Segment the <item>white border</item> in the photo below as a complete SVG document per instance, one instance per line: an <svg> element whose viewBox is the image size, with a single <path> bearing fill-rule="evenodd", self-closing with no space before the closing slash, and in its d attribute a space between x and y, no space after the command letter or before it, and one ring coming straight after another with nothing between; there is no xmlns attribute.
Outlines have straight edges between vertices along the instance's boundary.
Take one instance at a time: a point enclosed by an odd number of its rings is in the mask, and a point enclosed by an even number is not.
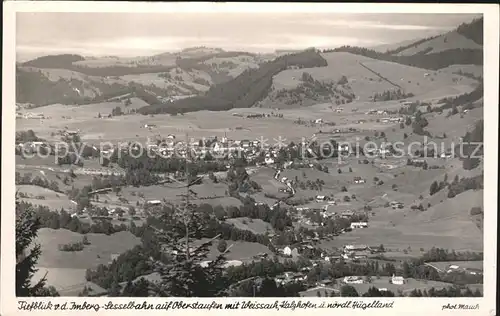
<svg viewBox="0 0 500 316"><path fill-rule="evenodd" d="M2 163L1 246L1 287L0 291L1 315L28 314L28 312L18 312L14 290L14 238L15 208L14 199L15 189L14 180L15 98L14 88L15 76L15 12L187 12L237 12L254 13L273 12L288 13L292 12L389 13L482 13L484 17L484 74L485 88L484 92L485 148L485 172L484 207L485 211L484 228L484 298L429 298L425 299L395 298L394 309L366 310L340 309L336 310L322 309L313 310L318 316L342 312L353 314L368 312L384 315L392 314L417 315L428 313L435 315L441 312L441 305L449 303L473 304L480 303L480 309L473 311L444 311L456 315L495 315L496 279L496 259L497 187L498 105L499 7L492 4L399 4L353 3L349 4L331 3L162 3L100 2L82 1L78 2L50 1L4 1L3 26L3 56L2 141ZM111 298L50 298L53 303L70 301L107 303ZM237 310L237 314L246 315L256 312L268 315L279 313L271 310ZM211 313L205 310L169 310L168 313ZM155 304L167 302L168 298L148 298L147 301ZM225 298L216 300L222 303L254 299ZM114 303L129 302L129 298L112 298ZM213 299L183 299L184 302L195 301L211 302ZM124 310L120 314L135 314L142 311ZM326 298L307 298L312 302L322 302ZM229 314L224 310L211 310L219 314ZM296 313L306 313L312 310L295 310ZM346 301L348 298L331 298L337 301ZM275 298L257 300L273 302ZM41 314L56 314L52 311ZM157 313L165 313L165 311L153 311ZM358 298L367 302L372 300ZM284 298L290 302L293 298ZM144 299L135 299L137 303ZM101 309L99 313L107 313ZM379 301L386 301L380 297ZM38 299L46 301L50 299Z"/></svg>

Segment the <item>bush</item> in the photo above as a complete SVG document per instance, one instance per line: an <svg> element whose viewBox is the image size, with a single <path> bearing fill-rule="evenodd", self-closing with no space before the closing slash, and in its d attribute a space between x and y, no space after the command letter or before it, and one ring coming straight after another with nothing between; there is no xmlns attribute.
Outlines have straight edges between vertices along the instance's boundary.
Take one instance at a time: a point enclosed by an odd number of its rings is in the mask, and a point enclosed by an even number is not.
<svg viewBox="0 0 500 316"><path fill-rule="evenodd" d="M226 251L227 249L227 243L224 239L220 240L217 246L218 251L222 253Z"/></svg>
<svg viewBox="0 0 500 316"><path fill-rule="evenodd" d="M483 214L482 208L480 207L472 207L470 211L470 215L478 215Z"/></svg>
<svg viewBox="0 0 500 316"><path fill-rule="evenodd" d="M59 249L60 251L71 252L81 251L84 249L84 245L83 242L78 242L76 243L71 243L67 244L59 245Z"/></svg>

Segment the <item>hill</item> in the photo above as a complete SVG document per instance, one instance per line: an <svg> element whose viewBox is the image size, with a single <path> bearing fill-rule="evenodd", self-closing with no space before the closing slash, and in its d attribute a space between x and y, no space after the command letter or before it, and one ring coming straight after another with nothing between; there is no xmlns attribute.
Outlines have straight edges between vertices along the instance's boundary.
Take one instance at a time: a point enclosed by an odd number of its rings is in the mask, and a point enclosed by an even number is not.
<svg viewBox="0 0 500 316"><path fill-rule="evenodd" d="M483 35L483 18L479 18L469 23L464 23L451 32L441 35L423 39L383 52L378 49L377 50L358 47L344 46L331 50L327 50L324 52L348 52L380 60L384 60L417 67L422 68L435 70L458 64L483 65L482 49Z"/></svg>
<svg viewBox="0 0 500 316"><path fill-rule="evenodd" d="M212 85L229 81L249 68L255 68L269 58L258 55L242 52L226 52L220 49L198 49L187 49L177 53L165 53L152 56L128 58L120 58L112 56L96 57L85 57L78 55L59 55L45 56L26 62L18 64L16 72L17 103L30 103L37 107L54 103L71 104L82 104L99 102L118 95L132 92L131 86L148 104L158 103L161 98L175 98L205 93Z"/></svg>
<svg viewBox="0 0 500 316"><path fill-rule="evenodd" d="M202 96L193 97L180 100L167 105L163 104L157 104L140 109L139 113L146 114L151 114L166 113L173 114L190 112L204 110L219 111L223 111L235 108L249 108L266 97L272 85L272 78L280 72L285 70L290 67L302 68L323 67L328 64L321 55L314 50L307 50L299 53L280 56L273 60L261 64L259 68L248 69L230 81L214 85Z"/></svg>

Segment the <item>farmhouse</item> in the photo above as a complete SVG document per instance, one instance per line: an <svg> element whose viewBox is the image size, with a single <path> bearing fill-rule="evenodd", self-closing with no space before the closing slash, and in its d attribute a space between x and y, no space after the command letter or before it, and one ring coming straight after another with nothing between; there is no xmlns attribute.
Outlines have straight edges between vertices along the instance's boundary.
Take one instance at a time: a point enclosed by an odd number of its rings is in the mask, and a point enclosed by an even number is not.
<svg viewBox="0 0 500 316"><path fill-rule="evenodd" d="M346 276L343 281L344 283L349 284L362 284L364 283L364 279L362 277L356 276Z"/></svg>
<svg viewBox="0 0 500 316"><path fill-rule="evenodd" d="M482 275L483 273L484 272L480 269L474 268L465 268L464 270L467 274L474 275Z"/></svg>
<svg viewBox="0 0 500 316"><path fill-rule="evenodd" d="M366 222L352 222L350 226L352 228L350 229L364 228L368 227L368 223Z"/></svg>
<svg viewBox="0 0 500 316"><path fill-rule="evenodd" d="M316 201L319 202L323 202L328 200L328 197L326 196L321 195L317 195L316 197Z"/></svg>
<svg viewBox="0 0 500 316"><path fill-rule="evenodd" d="M354 212L352 211L347 210L347 211L342 212L341 215L342 218L349 218L353 216L354 214Z"/></svg>
<svg viewBox="0 0 500 316"><path fill-rule="evenodd" d="M317 287L318 286L324 287L329 286L333 284L333 281L330 279L326 279L318 282L316 282Z"/></svg>
<svg viewBox="0 0 500 316"><path fill-rule="evenodd" d="M150 200L145 203L146 204L149 206L157 206L162 204L163 203L159 200Z"/></svg>
<svg viewBox="0 0 500 316"><path fill-rule="evenodd" d="M349 144L339 144L338 147L338 151L341 152L348 152L349 150Z"/></svg>
<svg viewBox="0 0 500 316"><path fill-rule="evenodd" d="M354 183L357 184L362 184L366 183L366 180L361 178L362 177L354 177Z"/></svg>
<svg viewBox="0 0 500 316"><path fill-rule="evenodd" d="M72 131L68 130L64 132L65 136L74 136L79 135L79 131Z"/></svg>
<svg viewBox="0 0 500 316"><path fill-rule="evenodd" d="M404 204L400 202L395 201L391 201L393 202L390 202L391 207L394 209L402 209L404 206Z"/></svg>
<svg viewBox="0 0 500 316"><path fill-rule="evenodd" d="M397 276L393 275L391 279L392 284L401 285L402 285L406 283L406 280L401 276Z"/></svg>
<svg viewBox="0 0 500 316"><path fill-rule="evenodd" d="M344 247L344 251L363 251L368 249L368 246L364 245L345 245Z"/></svg>

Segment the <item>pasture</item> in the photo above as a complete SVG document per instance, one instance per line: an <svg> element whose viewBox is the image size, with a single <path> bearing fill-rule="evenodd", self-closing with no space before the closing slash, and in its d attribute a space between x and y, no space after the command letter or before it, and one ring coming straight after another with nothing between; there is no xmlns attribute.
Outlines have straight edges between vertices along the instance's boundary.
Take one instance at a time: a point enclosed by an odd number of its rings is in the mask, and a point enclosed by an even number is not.
<svg viewBox="0 0 500 316"><path fill-rule="evenodd" d="M308 72L316 80L327 82L337 82L342 76L346 76L353 92L360 101L367 101L376 93L388 90L402 89L407 92L411 92L418 98L435 98L459 94L472 91L471 86L477 84L475 80L452 74L437 72L390 62L376 60L366 57L343 52L322 53L328 64L326 67L308 68L282 71L274 77L273 84L274 90L287 89L293 89L298 86L303 72ZM379 73L382 77L378 76L374 72ZM271 99L265 102L272 103ZM426 73L431 74L426 77Z"/></svg>
<svg viewBox="0 0 500 316"><path fill-rule="evenodd" d="M376 277L372 277L370 283L356 284L348 284L355 288L359 294L363 294L367 292L370 287L382 288L386 288L387 290L391 291L396 295L400 294L407 295L414 289L424 290L428 290L433 287L436 289L440 289L448 287L453 286L452 284L443 282L427 280L419 280L410 278L406 279L406 283L401 285L393 284L389 282L391 278L389 277L380 277L380 279ZM340 289L343 279L343 278L335 280L337 281L336 288Z"/></svg>
<svg viewBox="0 0 500 316"><path fill-rule="evenodd" d="M108 264L111 260L111 255L120 254L140 244L140 239L136 237L129 232L124 231L110 235L89 233L85 235L91 244L86 246L82 251L74 252L66 252L58 250L58 245L79 242L81 241L84 235L80 234L64 229L60 229L56 230L48 228L41 228L36 239L36 243L40 244L42 253L38 261L38 265L45 268L62 268L83 269L94 268L100 264Z"/></svg>
<svg viewBox="0 0 500 316"><path fill-rule="evenodd" d="M461 268L465 268L478 269L483 270L484 264L485 263L481 260L482 261L452 261L432 262L431 264L436 267L444 271L445 271L452 265L456 265L460 267Z"/></svg>
<svg viewBox="0 0 500 316"><path fill-rule="evenodd" d="M370 216L369 227L361 229L356 229L351 232L345 233L337 237L332 241L325 241L321 244L326 248L333 247L340 247L346 244L372 244L376 245L383 244L385 248L394 249L401 251L405 249L409 252L414 251L418 252L420 248L427 250L433 246L441 248L452 249L459 251L483 251L483 237L481 232L472 221L469 215L471 207L481 205L478 197L482 196L481 191L467 191L451 199L447 199L425 211L411 210L406 206L401 210L394 210L390 208L374 208L372 211L374 215Z"/></svg>
<svg viewBox="0 0 500 316"><path fill-rule="evenodd" d="M255 259L253 257L261 253L265 253L272 257L272 252L265 246L261 244L257 243L250 242L240 241L227 240L227 246L231 247L229 251L225 256L227 260L238 260L244 262L250 262ZM218 242L216 239L209 248L210 250L206 260L215 260L220 253L217 249ZM193 247L204 242L208 241L208 239L199 240L193 241Z"/></svg>
<svg viewBox="0 0 500 316"><path fill-rule="evenodd" d="M68 198L65 194L53 191L52 190L32 185L17 185L16 190L24 196L20 200L30 203L34 205L38 205L45 206L54 211L59 210L63 208L67 211L71 213L76 210L76 204Z"/></svg>
<svg viewBox="0 0 500 316"><path fill-rule="evenodd" d="M231 223L237 228L243 230L247 230L252 232L255 234L264 234L268 232L273 234L274 230L270 223L265 222L260 219L254 219L246 217L240 217L238 218L234 218L226 219L225 222Z"/></svg>

